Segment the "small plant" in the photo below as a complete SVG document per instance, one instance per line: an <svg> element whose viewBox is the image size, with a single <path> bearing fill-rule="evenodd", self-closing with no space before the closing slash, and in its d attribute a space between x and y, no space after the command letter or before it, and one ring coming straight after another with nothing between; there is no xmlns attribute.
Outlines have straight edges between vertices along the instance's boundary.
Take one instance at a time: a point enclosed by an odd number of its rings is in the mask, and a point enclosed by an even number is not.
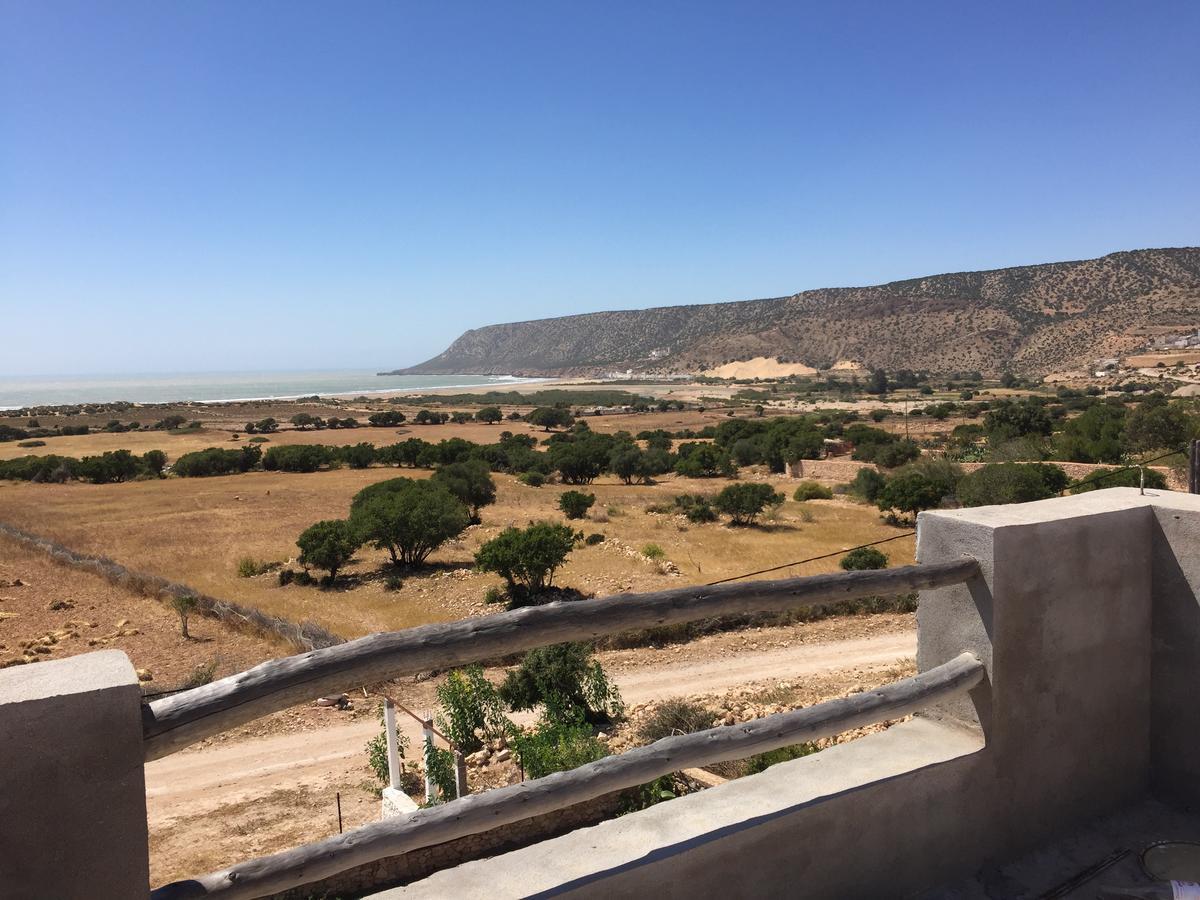
<svg viewBox="0 0 1200 900"><path fill-rule="evenodd" d="M295 578L296 574L292 569L283 569L278 573L279 586L286 586L292 583Z"/></svg>
<svg viewBox="0 0 1200 900"><path fill-rule="evenodd" d="M503 705L496 687L484 677L482 667L477 664L464 669L451 671L445 681L436 688L436 695L441 707L437 715L437 722L449 740L464 753L474 753L483 746L483 740L495 738L509 731L512 725L504 714Z"/></svg>
<svg viewBox="0 0 1200 900"><path fill-rule="evenodd" d="M654 543L647 543L642 547L641 552L643 556L652 561L657 561L665 558L666 554L662 547Z"/></svg>
<svg viewBox="0 0 1200 900"><path fill-rule="evenodd" d="M543 486L546 482L546 477L542 473L534 471L529 471L518 476L518 480L525 485L536 488Z"/></svg>
<svg viewBox="0 0 1200 900"><path fill-rule="evenodd" d="M611 518L618 518L626 515L624 510L620 505L611 504L606 507L606 513Z"/></svg>
<svg viewBox="0 0 1200 900"><path fill-rule="evenodd" d="M687 782L675 772L640 786L629 791L617 814L623 815L645 809L658 803L676 798L688 792Z"/></svg>
<svg viewBox="0 0 1200 900"><path fill-rule="evenodd" d="M214 659L206 663L198 664L184 681L181 686L181 690L187 690L209 684L214 680L215 674L219 663L218 659Z"/></svg>
<svg viewBox="0 0 1200 900"><path fill-rule="evenodd" d="M799 758L816 753L819 749L815 743L807 742L757 754L746 761L745 770L747 775L760 773L773 765Z"/></svg>
<svg viewBox="0 0 1200 900"><path fill-rule="evenodd" d="M672 699L660 703L653 713L640 728L639 735L648 742L653 742L669 736L688 734L711 728L714 717L713 713L702 705L683 699Z"/></svg>
<svg viewBox="0 0 1200 900"><path fill-rule="evenodd" d="M251 557L242 557L237 564L237 577L246 578L254 577L260 574L263 570L257 561Z"/></svg>
<svg viewBox="0 0 1200 900"><path fill-rule="evenodd" d="M580 491L570 490L560 495L558 505L560 509L568 519L581 519L586 517L587 511L595 504L595 494L586 494Z"/></svg>
<svg viewBox="0 0 1200 900"><path fill-rule="evenodd" d="M402 578L395 574L388 574L384 581L384 587L386 591L393 592L400 590L403 586L404 582Z"/></svg>
<svg viewBox="0 0 1200 900"><path fill-rule="evenodd" d="M376 736L369 740L366 746L369 766L381 784L388 785L390 778L387 751L387 738L385 729L379 732ZM406 758L406 754L410 744L409 738L397 729L397 754L402 759ZM380 725L384 726L384 711L381 703L379 714Z"/></svg>
<svg viewBox="0 0 1200 900"><path fill-rule="evenodd" d="M170 604L180 618L181 635L186 639L190 639L188 625L190 615L196 608L198 604L196 597L187 594L171 595Z"/></svg>
<svg viewBox="0 0 1200 900"><path fill-rule="evenodd" d="M605 535L602 533L592 533L587 536L584 543L588 546L593 546L605 542Z"/></svg>
<svg viewBox="0 0 1200 900"><path fill-rule="evenodd" d="M600 759L608 753L607 749L593 734L588 725L578 722L555 722L542 720L536 728L516 731L512 738L513 748L527 778L540 778L555 772L568 770Z"/></svg>
<svg viewBox="0 0 1200 900"><path fill-rule="evenodd" d="M833 494L830 488L824 486L814 481L803 481L797 487L794 492L793 497L794 501L802 502L810 500L825 500L832 499Z"/></svg>
<svg viewBox="0 0 1200 900"><path fill-rule="evenodd" d="M259 444L265 443L269 442L269 438L259 435L248 439L248 443Z"/></svg>
<svg viewBox="0 0 1200 900"><path fill-rule="evenodd" d="M495 586L491 586L485 591L484 598L485 603L490 604L505 603L507 600L505 593Z"/></svg>

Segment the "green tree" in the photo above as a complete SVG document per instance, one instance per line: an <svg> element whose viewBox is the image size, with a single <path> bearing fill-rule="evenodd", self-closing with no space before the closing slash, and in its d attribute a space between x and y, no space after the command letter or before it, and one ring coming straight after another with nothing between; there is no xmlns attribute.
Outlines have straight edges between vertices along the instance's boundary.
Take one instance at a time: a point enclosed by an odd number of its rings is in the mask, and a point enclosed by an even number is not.
<svg viewBox="0 0 1200 900"><path fill-rule="evenodd" d="M646 452L633 445L621 445L614 449L610 456L608 466L609 470L620 478L622 482L628 485L637 482L648 483L653 474L651 470L653 465Z"/></svg>
<svg viewBox="0 0 1200 900"><path fill-rule="evenodd" d="M985 465L963 477L958 485L958 499L963 506L970 507L1027 502L1055 496L1066 486L1068 479L1061 467L1040 463L1025 463L1007 462Z"/></svg>
<svg viewBox="0 0 1200 900"><path fill-rule="evenodd" d="M568 519L580 519L585 518L588 511L594 504L596 499L594 494L571 490L560 494L558 505L560 509Z"/></svg>
<svg viewBox="0 0 1200 900"><path fill-rule="evenodd" d="M142 463L149 472L156 476L161 476L165 467L167 458L165 452L155 449L148 451L142 455Z"/></svg>
<svg viewBox="0 0 1200 900"><path fill-rule="evenodd" d="M570 724L580 718L592 725L604 724L619 718L623 712L623 706L618 689L610 680L600 664L592 658L590 649L585 643L563 643L534 649L527 653L518 668L509 672L499 689L500 698L514 711L531 710L539 705L543 706L547 720Z"/></svg>
<svg viewBox="0 0 1200 900"><path fill-rule="evenodd" d="M1152 450L1172 450L1180 448L1197 435L1197 419L1188 414L1181 405L1171 403L1161 396L1152 396L1139 403L1130 413L1127 420L1125 437L1129 451L1140 453Z"/></svg>
<svg viewBox="0 0 1200 900"><path fill-rule="evenodd" d="M484 406L475 413L475 419L486 424L493 424L502 421L503 417L502 411L497 406Z"/></svg>
<svg viewBox="0 0 1200 900"><path fill-rule="evenodd" d="M875 503L887 482L887 477L874 468L868 466L859 469L849 486L849 493L869 503Z"/></svg>
<svg viewBox="0 0 1200 900"><path fill-rule="evenodd" d="M715 509L731 517L731 524L737 526L750 526L769 507L777 506L785 501L785 495L776 491L767 483L742 483L728 485L717 494L712 504Z"/></svg>
<svg viewBox="0 0 1200 900"><path fill-rule="evenodd" d="M421 481L405 478L396 478L371 485L359 492L352 501L350 521L361 540L388 551L394 565L414 566L422 564L433 551L466 529L470 520L468 509L445 485L431 479Z"/></svg>
<svg viewBox="0 0 1200 900"><path fill-rule="evenodd" d="M403 423L406 419L405 414L397 410L385 410L380 412L374 413L368 416L368 423L373 426L378 427L388 427L397 426Z"/></svg>
<svg viewBox="0 0 1200 900"><path fill-rule="evenodd" d="M878 395L886 394L890 388L886 373L883 369L876 369L871 372L869 384L867 388L867 393Z"/></svg>
<svg viewBox="0 0 1200 900"><path fill-rule="evenodd" d="M338 570L351 560L361 541L350 523L344 520L324 520L313 524L303 531L296 542L301 551L299 562L303 565L329 570L329 582L335 581Z"/></svg>
<svg viewBox="0 0 1200 900"><path fill-rule="evenodd" d="M921 510L937 507L942 499L942 494L938 486L924 475L917 472L899 474L888 480L877 498L877 505L882 510L896 510L914 515Z"/></svg>
<svg viewBox="0 0 1200 900"><path fill-rule="evenodd" d="M453 670L435 691L440 707L436 717L442 732L464 753L472 753L482 748L482 739L490 739L505 734L513 725L506 717L497 687L485 678L481 666L473 665L459 670Z"/></svg>
<svg viewBox="0 0 1200 900"><path fill-rule="evenodd" d="M1056 457L1075 462L1120 462L1124 455L1125 409L1121 404L1096 403L1075 418L1068 420L1062 432L1055 439Z"/></svg>
<svg viewBox="0 0 1200 900"><path fill-rule="evenodd" d="M496 498L496 486L487 463L479 459L470 459L442 466L434 473L433 480L444 484L467 508L473 523L480 522L480 512L483 507L494 503Z"/></svg>
<svg viewBox="0 0 1200 900"><path fill-rule="evenodd" d="M984 418L984 426L990 447L1026 436L1044 437L1051 434L1052 424L1050 417L1043 404L1035 400L1015 401L1005 401L996 402Z"/></svg>
<svg viewBox="0 0 1200 900"><path fill-rule="evenodd" d="M540 407L535 409L528 415L527 420L532 424L542 428L547 432L554 428L565 428L570 426L575 419L569 410L555 407Z"/></svg>
<svg viewBox="0 0 1200 900"><path fill-rule="evenodd" d="M539 522L522 529L510 527L482 545L474 559L481 570L494 572L504 577L511 598L517 602L542 593L551 585L555 571L561 567L581 536L565 524Z"/></svg>
<svg viewBox="0 0 1200 900"><path fill-rule="evenodd" d="M716 477L720 476L731 477L736 474L736 468L728 452L714 444L704 443L684 443L678 448L679 458L675 465L675 472L686 477L697 478Z"/></svg>
<svg viewBox="0 0 1200 900"><path fill-rule="evenodd" d="M842 569L849 571L885 569L888 564L888 555L873 547L860 547L849 552L839 560L839 564Z"/></svg>

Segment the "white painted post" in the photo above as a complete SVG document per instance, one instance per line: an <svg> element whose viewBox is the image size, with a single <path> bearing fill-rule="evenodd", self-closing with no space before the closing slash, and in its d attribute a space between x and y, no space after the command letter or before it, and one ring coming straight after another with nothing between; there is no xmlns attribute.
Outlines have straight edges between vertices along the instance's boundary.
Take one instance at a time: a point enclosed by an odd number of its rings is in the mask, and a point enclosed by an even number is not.
<svg viewBox="0 0 1200 900"><path fill-rule="evenodd" d="M426 802L433 802L436 798L436 786L431 775L431 764L434 746L433 720L425 717L422 721L423 729L425 776L425 788Z"/></svg>
<svg viewBox="0 0 1200 900"><path fill-rule="evenodd" d="M400 772L398 755L398 740L394 704L391 699L385 699L384 711L388 764L389 782L391 788L400 789Z"/></svg>

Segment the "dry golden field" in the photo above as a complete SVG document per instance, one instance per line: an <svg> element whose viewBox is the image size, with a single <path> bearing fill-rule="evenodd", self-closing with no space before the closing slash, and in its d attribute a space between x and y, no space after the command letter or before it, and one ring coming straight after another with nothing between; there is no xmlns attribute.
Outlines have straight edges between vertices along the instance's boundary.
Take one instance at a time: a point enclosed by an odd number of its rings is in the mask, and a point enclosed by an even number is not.
<svg viewBox="0 0 1200 900"><path fill-rule="evenodd" d="M364 548L346 572L356 586L329 590L295 585L280 587L274 573L241 579L236 572L240 558L282 562L294 559L296 535L315 520L345 517L353 493L370 483L400 475L426 477L429 472L373 467L366 470L341 469L309 474L258 472L214 478L169 479L109 485L0 483L0 519L84 552L109 556L129 567L177 580L206 592L296 620L311 619L346 637L483 613L483 593L500 579L471 571L474 550L504 527L541 519L562 519L555 506L562 486L530 488L505 475L496 475L499 502L483 510L483 522L434 554L430 566L416 572L401 572L403 586L389 591L384 580L391 571L385 552ZM609 538L603 544L576 549L555 582L590 593L606 594L706 582L899 534L900 530L881 524L877 510L840 499L799 504L789 499L763 527L736 530L721 524L694 525L674 516L647 513L645 507L683 492L716 493L726 481L667 478L652 486L626 486L607 476L587 489L598 497L588 519L574 524L585 533L602 532ZM913 542L909 537L886 546L894 564L912 562ZM837 557L770 576L808 574L836 569ZM678 572L645 558L640 551L648 543L658 544ZM779 475L769 479L789 495L794 483ZM746 471L743 478L763 477Z"/></svg>

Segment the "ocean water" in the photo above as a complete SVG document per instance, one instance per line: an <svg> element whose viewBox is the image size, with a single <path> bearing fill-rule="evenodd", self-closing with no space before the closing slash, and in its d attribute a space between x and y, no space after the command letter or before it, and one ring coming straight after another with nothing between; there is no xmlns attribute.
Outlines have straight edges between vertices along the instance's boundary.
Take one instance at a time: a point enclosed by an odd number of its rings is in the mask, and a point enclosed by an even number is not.
<svg viewBox="0 0 1200 900"><path fill-rule="evenodd" d="M0 408L123 401L149 403L190 401L209 402L267 399L289 399L310 395L336 396L415 391L437 388L494 389L503 390L506 386L545 380L510 376L450 375L378 375L373 371L335 370L327 371L140 374L98 376L0 376Z"/></svg>

